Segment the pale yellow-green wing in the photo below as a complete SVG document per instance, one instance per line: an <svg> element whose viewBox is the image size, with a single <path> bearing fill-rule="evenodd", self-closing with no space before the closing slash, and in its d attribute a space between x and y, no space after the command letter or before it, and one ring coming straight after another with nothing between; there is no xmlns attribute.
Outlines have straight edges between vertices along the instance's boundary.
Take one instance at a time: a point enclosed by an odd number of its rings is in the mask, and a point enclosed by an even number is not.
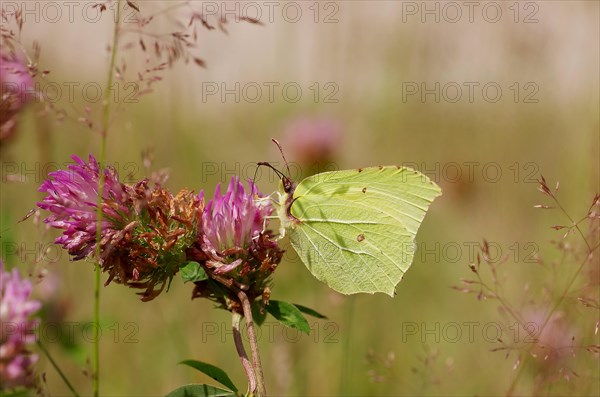
<svg viewBox="0 0 600 397"><path fill-rule="evenodd" d="M346 294L383 292L393 296L395 288L412 262L415 250L415 236L432 201L441 194L441 189L424 175L406 167L387 166L328 172L306 178L295 189L291 213L300 223L286 223L286 229L292 245L313 275L336 291Z"/></svg>

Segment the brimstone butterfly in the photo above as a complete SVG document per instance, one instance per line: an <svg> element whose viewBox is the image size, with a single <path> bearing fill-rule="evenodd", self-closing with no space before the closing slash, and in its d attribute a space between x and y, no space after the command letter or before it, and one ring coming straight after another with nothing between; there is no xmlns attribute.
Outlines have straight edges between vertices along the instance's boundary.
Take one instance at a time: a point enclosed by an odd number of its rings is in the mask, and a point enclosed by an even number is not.
<svg viewBox="0 0 600 397"><path fill-rule="evenodd" d="M359 169L325 172L305 178L297 185L280 172L281 181L278 199L273 200L278 209L277 214L281 224L280 236L288 235L292 246L312 274L333 289L344 294L383 292L393 297L395 288L412 263L415 250L415 236L432 201L441 194L441 189L427 177L419 172L406 167L381 166ZM258 163L271 167L269 163Z"/></svg>

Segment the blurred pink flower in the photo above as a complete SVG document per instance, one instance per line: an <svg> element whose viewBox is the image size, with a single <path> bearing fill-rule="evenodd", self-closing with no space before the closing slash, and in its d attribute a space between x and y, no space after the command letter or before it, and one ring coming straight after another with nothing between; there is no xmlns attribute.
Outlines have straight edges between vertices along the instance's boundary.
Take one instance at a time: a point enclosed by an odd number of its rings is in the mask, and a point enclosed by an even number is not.
<svg viewBox="0 0 600 397"><path fill-rule="evenodd" d="M32 383L32 366L37 360L37 356L27 350L29 345L35 343L36 337L33 331L39 321L30 318L41 306L39 302L30 299L32 287L30 281L21 279L16 268L12 272L5 272L2 261L0 259L0 390L18 386L26 386Z"/></svg>
<svg viewBox="0 0 600 397"><path fill-rule="evenodd" d="M342 125L337 121L330 118L316 118L302 117L290 121L284 128L284 148L291 153L291 159L307 166L331 161L335 156L341 143L342 135Z"/></svg>
<svg viewBox="0 0 600 397"><path fill-rule="evenodd" d="M571 355L573 348L573 339L576 333L574 328L563 313L555 312L548 320L544 327L548 308L537 308L525 317L528 321L526 330L528 333L526 341L532 341L536 344L531 352L540 359L540 364L547 369L555 368L563 364L565 360Z"/></svg>
<svg viewBox="0 0 600 397"><path fill-rule="evenodd" d="M18 114L26 103L35 97L34 88L34 81L24 63L19 60L15 57L2 54L0 58L0 143L9 138L14 134L18 120Z"/></svg>

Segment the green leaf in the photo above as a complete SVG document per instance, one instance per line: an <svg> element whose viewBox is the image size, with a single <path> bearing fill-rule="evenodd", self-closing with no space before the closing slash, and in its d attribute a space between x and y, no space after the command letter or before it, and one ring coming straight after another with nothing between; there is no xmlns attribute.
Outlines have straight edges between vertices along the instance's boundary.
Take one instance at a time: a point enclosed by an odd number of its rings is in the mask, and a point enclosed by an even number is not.
<svg viewBox="0 0 600 397"><path fill-rule="evenodd" d="M213 386L202 384L191 384L182 386L168 393L165 397L236 397L236 393L229 391L217 388Z"/></svg>
<svg viewBox="0 0 600 397"><path fill-rule="evenodd" d="M327 319L327 317L310 308L298 304L294 304L295 307L299 309L302 313L321 319Z"/></svg>
<svg viewBox="0 0 600 397"><path fill-rule="evenodd" d="M251 306L253 321L257 326L261 326L264 322L267 316L267 311L265 310L262 314L261 311L261 307L262 301L258 300L260 301L255 301Z"/></svg>
<svg viewBox="0 0 600 397"><path fill-rule="evenodd" d="M310 327L307 321L298 308L290 303L273 300L270 300L268 305L266 307L267 311L281 323L286 326L297 329L310 335Z"/></svg>
<svg viewBox="0 0 600 397"><path fill-rule="evenodd" d="M184 282L195 282L204 280L208 279L208 277L203 269L197 262L191 261L185 265L180 268L181 277Z"/></svg>
<svg viewBox="0 0 600 397"><path fill-rule="evenodd" d="M232 390L237 392L238 390L229 377L223 370L217 367L207 363L195 360L186 360L179 363L189 366L207 375L216 381L229 388Z"/></svg>

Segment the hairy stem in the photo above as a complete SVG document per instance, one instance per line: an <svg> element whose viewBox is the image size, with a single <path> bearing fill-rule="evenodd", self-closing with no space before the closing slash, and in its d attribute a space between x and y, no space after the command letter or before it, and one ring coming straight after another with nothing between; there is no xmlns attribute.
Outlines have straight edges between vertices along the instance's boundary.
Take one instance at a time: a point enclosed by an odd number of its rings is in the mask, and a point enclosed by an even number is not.
<svg viewBox="0 0 600 397"><path fill-rule="evenodd" d="M75 397L79 397L80 396L74 388L58 365L52 357L48 351L38 339L37 344L40 349L48 359L51 364L60 376L69 389L73 394Z"/></svg>
<svg viewBox="0 0 600 397"><path fill-rule="evenodd" d="M240 330L240 324L242 316L239 314L234 312L232 315L232 321L233 335L236 348L237 352L247 376L248 380L248 394L252 394L256 392L257 387L256 376L252 365L249 360L243 344L243 342Z"/></svg>
<svg viewBox="0 0 600 397"><path fill-rule="evenodd" d="M116 0L116 8L115 21L113 33L113 40L111 50L110 62L107 79L107 85L103 101L103 107L102 130L101 132L102 136L102 142L101 151L105 150L106 146L106 139L110 120L111 102L110 98L112 91L112 87L114 79L114 72L118 50L120 31L120 22L121 0Z"/></svg>
<svg viewBox="0 0 600 397"><path fill-rule="evenodd" d="M346 333L342 347L342 361L340 379L340 395L349 395L351 392L350 386L351 376L351 354L352 328L353 330L352 323L354 318L355 296L350 296L345 303L344 312L344 325L346 329Z"/></svg>
<svg viewBox="0 0 600 397"><path fill-rule="evenodd" d="M107 84L103 101L103 110L99 162L100 166L98 191L97 214L96 241L96 256L98 260L95 271L94 314L94 321L97 327L99 327L100 317L100 298L101 276L100 252L102 225L102 205L104 189L104 167L106 151L108 131L110 120L110 98L114 77L114 70L116 61L120 27L120 18L121 0L116 0L116 18L113 33L113 39L107 80ZM94 341L93 390L94 397L99 397L100 348L100 338L96 337Z"/></svg>
<svg viewBox="0 0 600 397"><path fill-rule="evenodd" d="M256 386L257 396L262 397L267 397L262 367L259 353L257 336L254 327L253 319L250 300L242 288L245 288L240 285L236 285L236 282L232 279L226 278L214 273L209 269L205 268L209 277L220 283L232 291L236 293L237 297L241 304L246 323L247 332L250 343L253 368L256 381Z"/></svg>
<svg viewBox="0 0 600 397"><path fill-rule="evenodd" d="M244 315L246 323L247 331L250 343L253 366L256 374L258 395L262 397L266 397L266 389L264 381L264 377L258 348L258 344L252 316L250 301L244 291L238 289L237 295L242 305Z"/></svg>

